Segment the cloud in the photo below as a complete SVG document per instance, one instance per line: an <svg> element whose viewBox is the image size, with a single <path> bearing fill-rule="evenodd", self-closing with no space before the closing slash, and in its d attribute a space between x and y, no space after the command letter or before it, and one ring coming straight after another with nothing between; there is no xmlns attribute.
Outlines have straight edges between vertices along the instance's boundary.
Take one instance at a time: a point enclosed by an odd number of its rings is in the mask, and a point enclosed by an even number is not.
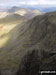
<svg viewBox="0 0 56 75"><path fill-rule="evenodd" d="M39 0L39 5L47 7L56 7L56 0Z"/></svg>
<svg viewBox="0 0 56 75"><path fill-rule="evenodd" d="M14 6L12 5L20 6L24 6L22 5L28 6L26 5L30 6L34 6L38 5L43 6L55 6L56 8L56 0L0 0L0 5L4 5L5 6L9 5Z"/></svg>
<svg viewBox="0 0 56 75"><path fill-rule="evenodd" d="M40 4L50 4L51 5L56 4L56 1L54 0L39 0Z"/></svg>
<svg viewBox="0 0 56 75"><path fill-rule="evenodd" d="M33 6L40 5L44 6L45 5L52 6L56 6L56 0L19 0L21 1L16 0L18 1L18 4L27 5Z"/></svg>
<svg viewBox="0 0 56 75"><path fill-rule="evenodd" d="M27 5L34 6L39 5L46 6L44 5L48 6L46 5L51 6L56 6L56 0L17 0L19 5L21 4L22 5Z"/></svg>

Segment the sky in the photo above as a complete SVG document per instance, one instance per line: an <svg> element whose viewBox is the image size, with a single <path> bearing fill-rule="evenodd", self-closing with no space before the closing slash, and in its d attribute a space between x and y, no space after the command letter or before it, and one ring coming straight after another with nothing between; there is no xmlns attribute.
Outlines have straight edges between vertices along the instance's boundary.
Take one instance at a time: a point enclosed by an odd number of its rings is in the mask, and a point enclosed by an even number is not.
<svg viewBox="0 0 56 75"><path fill-rule="evenodd" d="M39 6L52 7L56 7L56 0L0 0L0 6Z"/></svg>

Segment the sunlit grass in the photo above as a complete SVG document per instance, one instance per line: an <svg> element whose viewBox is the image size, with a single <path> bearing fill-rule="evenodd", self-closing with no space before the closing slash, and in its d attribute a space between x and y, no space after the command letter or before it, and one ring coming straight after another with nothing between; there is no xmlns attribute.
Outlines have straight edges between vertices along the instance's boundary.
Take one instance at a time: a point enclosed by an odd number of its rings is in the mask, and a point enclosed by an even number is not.
<svg viewBox="0 0 56 75"><path fill-rule="evenodd" d="M5 45L9 38L9 36L5 36L7 37L0 38L0 48L5 46Z"/></svg>
<svg viewBox="0 0 56 75"><path fill-rule="evenodd" d="M14 24L10 25L0 25L0 48L4 47L8 40L9 40L10 36L9 32L16 26L16 24L12 25Z"/></svg>

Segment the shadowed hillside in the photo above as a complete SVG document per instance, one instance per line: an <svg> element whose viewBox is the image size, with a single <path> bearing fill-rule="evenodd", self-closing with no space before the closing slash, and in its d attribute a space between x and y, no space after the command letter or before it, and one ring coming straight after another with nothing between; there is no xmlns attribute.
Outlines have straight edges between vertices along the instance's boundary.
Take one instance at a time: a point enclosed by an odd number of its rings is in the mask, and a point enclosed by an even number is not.
<svg viewBox="0 0 56 75"><path fill-rule="evenodd" d="M18 68L23 56L29 51L36 50L37 50L38 57L40 58L41 62L40 67L41 65L41 70L45 70L43 69L47 70L56 69L56 65L55 67L56 63L55 64L56 60L56 12L51 12L53 13L48 13L44 15L38 16L37 16L34 18L28 21L27 22L20 25L17 25L14 29L10 31L9 39L7 41L5 45L0 48L0 61L1 65L0 63L0 68L5 68L14 69L12 68L16 69ZM33 61L32 62L35 60L32 58ZM49 65L50 63L50 67L48 67ZM28 60L27 58L26 63ZM25 63L21 64L24 65L24 64ZM54 62L53 64L51 63ZM42 55L43 53L44 55ZM30 73L29 75L31 75ZM45 56L45 59L44 57Z"/></svg>

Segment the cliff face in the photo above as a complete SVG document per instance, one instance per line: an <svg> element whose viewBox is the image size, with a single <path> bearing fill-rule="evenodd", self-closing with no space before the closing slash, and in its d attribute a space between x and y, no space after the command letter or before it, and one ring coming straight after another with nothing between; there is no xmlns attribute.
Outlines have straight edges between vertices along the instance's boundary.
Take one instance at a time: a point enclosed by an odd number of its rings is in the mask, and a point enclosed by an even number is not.
<svg viewBox="0 0 56 75"><path fill-rule="evenodd" d="M1 62L3 62L1 67L5 67L6 69L6 67L13 68L18 68L18 66L21 62L23 56L29 51L29 52L32 52L34 49L35 51L33 54L34 55L34 59L33 59L33 56L32 59L33 61L30 62L30 59L29 62L32 63L36 57L37 58L40 58L36 60L41 63L36 62L40 65L40 69L38 70L52 70L56 69L56 12L51 12L53 13L48 13L44 15L38 16L37 16L34 18L30 20L23 24L19 25L18 25L12 30L11 30L10 34L9 39L6 44L5 46L0 49L3 56L2 57L1 59L0 57ZM25 58L26 62L25 62L21 64L24 65L24 63L27 63L28 59L28 57ZM29 58L31 58L32 55L31 54L31 53L30 54ZM35 56L35 52L37 53L36 56L35 58ZM33 64L33 65L37 63L34 62ZM29 65L32 67L31 64ZM30 72L29 75L31 75ZM26 65L27 67L27 64Z"/></svg>

